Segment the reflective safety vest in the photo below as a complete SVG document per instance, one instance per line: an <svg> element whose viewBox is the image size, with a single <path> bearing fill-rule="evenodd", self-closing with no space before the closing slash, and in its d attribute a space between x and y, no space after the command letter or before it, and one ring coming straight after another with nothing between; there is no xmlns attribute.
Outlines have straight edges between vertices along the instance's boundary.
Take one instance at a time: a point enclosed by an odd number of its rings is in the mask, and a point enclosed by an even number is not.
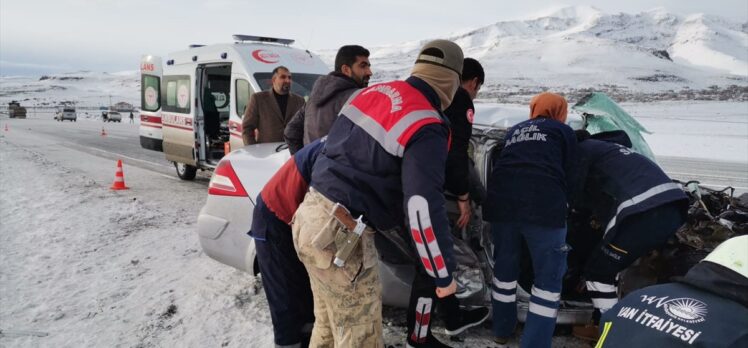
<svg viewBox="0 0 748 348"><path fill-rule="evenodd" d="M445 167L449 144L448 122L437 109L438 97L431 87L422 80L412 77L405 81L396 81L371 86L352 95L330 130L325 148L314 167L312 175L312 186L330 200L343 204L356 215L361 213L375 229L383 230L402 227L407 221L419 257L427 273L434 277L438 286L448 286L455 263L452 256L453 246L446 213L443 191Z"/></svg>
<svg viewBox="0 0 748 348"><path fill-rule="evenodd" d="M413 134L422 126L435 123L440 123L444 121L440 114L434 110L430 102L417 90L405 81L397 81L389 83L375 85L369 88L358 91L351 96L346 106L341 110L341 114L363 129L373 138L389 153L398 157L402 157L405 147ZM408 102L403 104L404 97Z"/></svg>

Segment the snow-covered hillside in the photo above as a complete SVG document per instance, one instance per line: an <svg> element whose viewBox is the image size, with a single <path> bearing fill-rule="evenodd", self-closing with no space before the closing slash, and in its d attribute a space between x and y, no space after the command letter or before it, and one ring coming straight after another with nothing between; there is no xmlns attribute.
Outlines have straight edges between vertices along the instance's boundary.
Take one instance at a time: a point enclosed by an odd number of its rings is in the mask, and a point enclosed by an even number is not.
<svg viewBox="0 0 748 348"><path fill-rule="evenodd" d="M87 71L82 71L71 73L32 77L0 77L0 105L6 106L8 101L19 100L24 107L51 107L67 102L86 107L105 107L118 102L126 102L136 106L140 106L140 77L137 71L130 71L115 73L99 73Z"/></svg>
<svg viewBox="0 0 748 348"><path fill-rule="evenodd" d="M661 8L636 14L607 14L587 5L566 8L529 20L499 22L485 27L442 37L456 41L465 50L465 55L480 60L486 69L487 79L481 97L493 99L516 95L525 96L548 88L569 93L585 89L604 90L623 99L643 99L647 95L660 95L660 99L679 99L677 94L683 90L695 97L706 94L705 99L740 99L748 97L748 27L748 23L733 23L721 18L699 14L684 17L672 14ZM406 76L420 46L431 37L424 40L371 48L375 80L387 80ZM328 60L335 54L332 50L324 53Z"/></svg>
<svg viewBox="0 0 748 348"><path fill-rule="evenodd" d="M466 55L481 60L488 78L478 98L485 101L526 103L531 95L549 89L566 94L572 102L591 90L602 91L621 101L684 100L748 100L748 23L736 23L722 18L701 14L679 16L659 8L636 14L607 14L589 6L569 7L530 19L498 22L488 26L453 34L435 32L432 38L377 47L370 47L374 82L403 78L408 75L418 49L427 41L439 37L454 40L464 49ZM79 105L96 106L108 105L110 94L113 102L124 101L139 105L139 78L136 71L116 74L78 72L52 76L46 79L22 77L0 77L0 106L13 99L20 99L25 106L51 104L65 101L76 101ZM331 68L337 47L318 52Z"/></svg>

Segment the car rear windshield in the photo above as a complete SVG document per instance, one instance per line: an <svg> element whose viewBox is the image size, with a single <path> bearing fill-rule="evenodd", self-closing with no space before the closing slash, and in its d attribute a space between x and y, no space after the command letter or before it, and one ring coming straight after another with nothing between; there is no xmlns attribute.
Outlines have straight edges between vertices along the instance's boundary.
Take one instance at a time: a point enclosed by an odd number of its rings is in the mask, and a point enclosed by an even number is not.
<svg viewBox="0 0 748 348"><path fill-rule="evenodd" d="M308 97L315 82L322 75L318 74L294 73L292 72L291 92L306 98ZM254 76L259 85L260 89L263 91L269 90L272 86L271 77L272 79L272 72L263 72L261 73L255 73Z"/></svg>
<svg viewBox="0 0 748 348"><path fill-rule="evenodd" d="M63 111L66 112L75 112L75 109L73 108L64 108Z"/></svg>

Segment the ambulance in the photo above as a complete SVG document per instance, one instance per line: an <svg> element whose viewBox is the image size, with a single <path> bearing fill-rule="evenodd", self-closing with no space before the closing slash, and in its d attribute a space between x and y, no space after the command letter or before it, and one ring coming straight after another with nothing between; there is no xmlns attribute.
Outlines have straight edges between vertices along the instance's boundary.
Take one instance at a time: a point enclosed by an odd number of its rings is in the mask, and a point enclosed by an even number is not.
<svg viewBox="0 0 748 348"><path fill-rule="evenodd" d="M243 35L233 35L235 42L230 44L192 45L186 50L168 54L161 71L159 57L145 56L141 64L141 99L143 110L149 116L144 120L141 115L140 133L142 147L164 152L167 160L173 162L178 176L185 181L195 179L197 170L213 170L224 155L230 151L243 148L242 133L242 118L251 94L272 88L271 78L273 69L281 65L287 67L292 75L291 92L307 98L317 78L331 71L319 57L307 50L290 47L294 40L277 38ZM158 79L158 71L162 72L162 78ZM154 97L153 89L160 91Z"/></svg>
<svg viewBox="0 0 748 348"><path fill-rule="evenodd" d="M141 58L140 68L141 78L141 100L140 123L139 131L141 147L152 150L159 151L163 150L162 144L163 140L162 132L161 111L161 104L160 89L163 69L161 58L157 56L146 55Z"/></svg>

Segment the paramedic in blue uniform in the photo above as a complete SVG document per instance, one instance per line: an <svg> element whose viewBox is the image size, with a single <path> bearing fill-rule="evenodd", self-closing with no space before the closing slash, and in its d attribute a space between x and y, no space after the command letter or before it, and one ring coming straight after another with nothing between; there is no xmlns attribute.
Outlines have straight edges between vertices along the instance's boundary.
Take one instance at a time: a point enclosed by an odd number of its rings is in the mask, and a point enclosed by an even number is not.
<svg viewBox="0 0 748 348"><path fill-rule="evenodd" d="M622 130L596 134L588 139L579 141L579 167L577 171L579 194L574 194L572 205L575 209L591 211L596 220L601 221L603 226L603 238L586 261L584 275L586 287L595 308L592 325L574 328L575 336L593 340L597 338L597 324L600 315L617 303L617 275L640 257L663 245L686 220L688 200L680 185L673 182L656 163L632 150L630 138Z"/></svg>
<svg viewBox="0 0 748 348"><path fill-rule="evenodd" d="M573 130L565 124L567 117L567 102L562 96L546 92L535 96L530 103L530 119L514 126L507 131L503 149L494 164L488 183L488 196L484 209L484 219L492 222L495 267L492 285L493 331L497 343L505 343L513 336L517 320L516 292L522 239L527 243L533 263L534 277L528 313L521 341L521 347L550 347L558 309L563 277L566 270L566 259L569 248L565 241L568 192L567 182L571 174L576 156L576 139Z"/></svg>
<svg viewBox="0 0 748 348"><path fill-rule="evenodd" d="M600 339L596 347L607 348L655 347L662 348L692 347L701 348L729 348L748 347L748 236L744 235L729 239L718 246L703 260L690 269L686 275L672 283L657 285L638 290L628 295L603 315Z"/></svg>
<svg viewBox="0 0 748 348"><path fill-rule="evenodd" d="M309 144L288 160L268 182L257 197L251 228L249 234L254 240L264 290L267 296L274 332L275 347L308 347L312 326L314 321L312 293L307 272L297 256L293 244L290 224L293 216L307 191L313 164L324 145L324 137Z"/></svg>
<svg viewBox="0 0 748 348"><path fill-rule="evenodd" d="M404 81L395 81L374 85L354 93L348 104L344 106L330 130L324 151L315 164L312 175L313 185L296 214L293 232L297 253L309 272L314 295L315 313L325 309L324 318L316 316L311 345L327 346L374 347L383 345L381 306L381 286L373 240L376 231L397 228L404 221L408 221L415 248L426 271L433 278L439 298L455 293L453 245L445 209L444 186L445 164L449 146L449 126L442 112L449 106L460 83L463 60L462 50L455 43L444 40L435 40L425 44L418 53L411 75ZM348 209L353 217L362 216L367 226L361 237L360 248L356 249L343 266L330 265L338 247L331 240L337 227L322 219L337 203ZM421 325L428 325L433 301L429 298L417 303L422 310L418 320ZM417 344L427 341L427 330L420 330L415 336Z"/></svg>

